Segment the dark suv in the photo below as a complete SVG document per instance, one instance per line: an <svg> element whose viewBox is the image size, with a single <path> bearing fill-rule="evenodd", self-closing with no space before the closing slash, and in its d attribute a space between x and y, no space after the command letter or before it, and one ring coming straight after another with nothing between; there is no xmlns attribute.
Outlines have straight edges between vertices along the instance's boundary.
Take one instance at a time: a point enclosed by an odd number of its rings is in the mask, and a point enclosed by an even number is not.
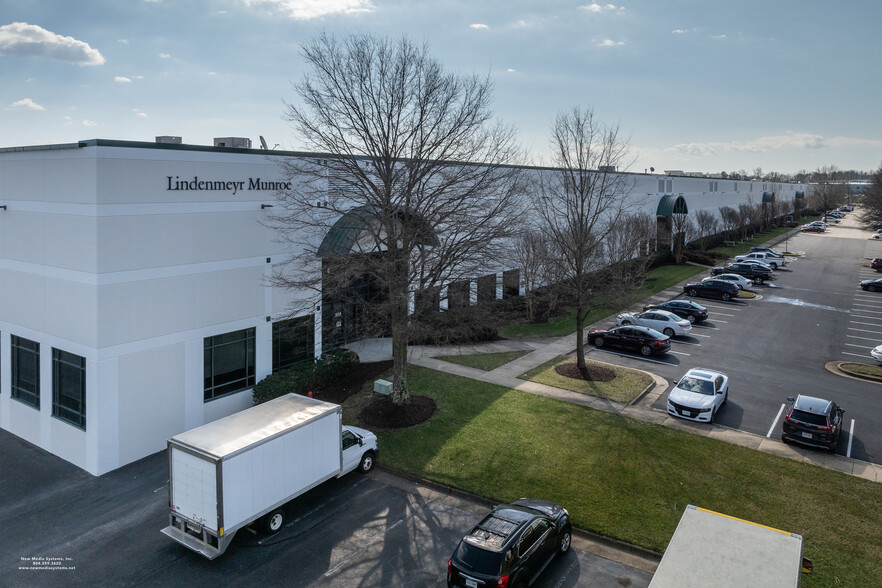
<svg viewBox="0 0 882 588"><path fill-rule="evenodd" d="M448 562L447 587L484 588L522 588L532 583L555 555L568 551L571 541L571 524L566 510L557 504L542 500L522 498L509 505L498 505L463 538Z"/></svg>
<svg viewBox="0 0 882 588"><path fill-rule="evenodd" d="M698 296L715 298L719 298L726 302L739 296L739 287L733 283L715 279L707 279L699 283L689 283L684 286L684 292L688 295L693 297Z"/></svg>
<svg viewBox="0 0 882 588"><path fill-rule="evenodd" d="M835 402L808 396L800 395L795 398L789 397L791 404L783 423L782 441L793 442L834 451L840 437L843 411Z"/></svg>
<svg viewBox="0 0 882 588"><path fill-rule="evenodd" d="M762 268L753 264L735 262L724 267L718 266L713 268L711 272L714 276L725 273L732 273L740 275L761 285L764 281L772 281L774 278L771 271Z"/></svg>

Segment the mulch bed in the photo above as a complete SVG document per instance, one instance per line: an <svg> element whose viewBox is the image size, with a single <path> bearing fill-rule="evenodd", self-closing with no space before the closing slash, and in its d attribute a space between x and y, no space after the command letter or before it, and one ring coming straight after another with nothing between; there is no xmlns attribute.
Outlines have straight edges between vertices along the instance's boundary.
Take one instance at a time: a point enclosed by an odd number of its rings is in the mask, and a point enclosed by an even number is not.
<svg viewBox="0 0 882 588"><path fill-rule="evenodd" d="M412 395L404 405L395 405L390 398L385 396L375 395L359 412L359 422L370 428L394 429L408 427L419 424L428 420L435 414L437 407L435 400L427 396L416 396Z"/></svg>
<svg viewBox="0 0 882 588"><path fill-rule="evenodd" d="M570 378L591 381L606 382L615 379L615 373L612 369L602 366L590 363L586 364L586 374L582 374L575 362L556 365L555 370L559 375Z"/></svg>

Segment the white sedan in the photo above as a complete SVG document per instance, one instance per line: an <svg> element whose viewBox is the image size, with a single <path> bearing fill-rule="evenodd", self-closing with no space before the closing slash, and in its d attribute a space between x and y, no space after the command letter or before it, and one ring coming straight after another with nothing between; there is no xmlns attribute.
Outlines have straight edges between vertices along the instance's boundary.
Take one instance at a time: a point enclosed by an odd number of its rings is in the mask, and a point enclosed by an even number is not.
<svg viewBox="0 0 882 588"><path fill-rule="evenodd" d="M874 348L871 352L871 356L875 359L881 363L882 363L882 345L879 345Z"/></svg>
<svg viewBox="0 0 882 588"><path fill-rule="evenodd" d="M616 319L617 325L634 325L647 327L660 332L670 337L677 335L686 335L690 333L692 329L692 325L689 321L678 316L671 312L663 310L651 310L640 313L624 313L617 315Z"/></svg>
<svg viewBox="0 0 882 588"><path fill-rule="evenodd" d="M753 286L753 282L741 275L729 273L725 273L714 276L711 278L704 278L702 281L710 279L724 280L725 281L734 283L742 290L748 289Z"/></svg>
<svg viewBox="0 0 882 588"><path fill-rule="evenodd" d="M713 423L720 408L727 402L729 378L725 373L703 368L692 368L686 373L672 390L669 395L667 403L667 412L673 416L696 421Z"/></svg>

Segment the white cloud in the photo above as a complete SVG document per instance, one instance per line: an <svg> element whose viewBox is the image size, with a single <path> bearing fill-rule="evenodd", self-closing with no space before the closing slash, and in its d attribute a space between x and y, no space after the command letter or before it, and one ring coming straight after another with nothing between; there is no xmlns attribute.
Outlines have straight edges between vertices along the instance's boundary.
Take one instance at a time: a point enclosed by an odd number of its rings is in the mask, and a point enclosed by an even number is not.
<svg viewBox="0 0 882 588"><path fill-rule="evenodd" d="M609 13L621 14L625 12L625 7L611 4L599 4L594 2L589 4L579 6L578 8L585 11L596 14Z"/></svg>
<svg viewBox="0 0 882 588"><path fill-rule="evenodd" d="M368 12L372 12L375 8L370 0L242 0L248 7L255 6L267 6L271 12L280 12L295 20L309 20L329 15L340 14L350 15Z"/></svg>
<svg viewBox="0 0 882 588"><path fill-rule="evenodd" d="M117 40L117 42L124 45L129 43L129 40L124 38L122 38Z"/></svg>
<svg viewBox="0 0 882 588"><path fill-rule="evenodd" d="M471 29L489 29L488 25L479 23L477 23L469 25Z"/></svg>
<svg viewBox="0 0 882 588"><path fill-rule="evenodd" d="M129 78L124 76L114 76L114 81L118 83L130 83L133 81Z"/></svg>
<svg viewBox="0 0 882 588"><path fill-rule="evenodd" d="M787 134L762 137L747 141L692 143L678 144L665 149L666 152L698 157L707 157L714 156L722 152L738 152L761 153L783 149L816 149L853 143L845 143L841 137L828 141L823 136L806 133L785 133ZM882 141L874 141L881 146Z"/></svg>
<svg viewBox="0 0 882 588"><path fill-rule="evenodd" d="M606 39L597 43L597 46L602 47L607 47L624 46L626 42L620 41L614 41L610 39Z"/></svg>
<svg viewBox="0 0 882 588"><path fill-rule="evenodd" d="M711 35L710 38L715 39L723 39L727 38L727 35L725 34L722 34L718 35Z"/></svg>
<svg viewBox="0 0 882 588"><path fill-rule="evenodd" d="M35 57L55 60L83 66L96 65L103 65L106 60L97 49L93 49L89 44L67 36L58 35L39 26L20 22L16 22L6 25L0 26L0 55L6 55L22 57Z"/></svg>
<svg viewBox="0 0 882 588"><path fill-rule="evenodd" d="M159 53L158 56L163 59L170 59L171 57L171 55L167 53Z"/></svg>
<svg viewBox="0 0 882 588"><path fill-rule="evenodd" d="M44 111L45 109L42 105L35 103L31 98L26 98L14 102L9 106L14 109L23 109L39 111Z"/></svg>
<svg viewBox="0 0 882 588"><path fill-rule="evenodd" d="M142 111L138 109L133 109L133 113L134 113L136 117L143 118L148 118L148 115Z"/></svg>
<svg viewBox="0 0 882 588"><path fill-rule="evenodd" d="M507 71L507 73L517 73L517 70L516 70L512 68L508 68Z"/></svg>
<svg viewBox="0 0 882 588"><path fill-rule="evenodd" d="M99 125L95 122L88 119L84 119L82 122L82 125L88 127L95 127Z"/></svg>
<svg viewBox="0 0 882 588"><path fill-rule="evenodd" d="M685 34L687 31L683 29L676 29L672 31L672 34Z"/></svg>

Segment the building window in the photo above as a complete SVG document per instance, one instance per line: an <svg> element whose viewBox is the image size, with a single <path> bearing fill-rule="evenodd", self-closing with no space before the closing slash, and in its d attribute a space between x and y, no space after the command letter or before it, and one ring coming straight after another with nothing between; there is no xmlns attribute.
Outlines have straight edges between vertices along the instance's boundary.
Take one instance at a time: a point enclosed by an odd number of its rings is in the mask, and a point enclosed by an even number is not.
<svg viewBox="0 0 882 588"><path fill-rule="evenodd" d="M74 354L57 349L52 349L53 369L53 400L52 415L82 429L86 429L86 381L85 358Z"/></svg>
<svg viewBox="0 0 882 588"><path fill-rule="evenodd" d="M40 380L39 357L39 343L15 336L11 336L11 397L39 409L40 405Z"/></svg>
<svg viewBox="0 0 882 588"><path fill-rule="evenodd" d="M314 359L315 331L315 324L313 315L308 315L303 317L273 323L272 339L273 361L272 370L275 372L300 362Z"/></svg>
<svg viewBox="0 0 882 588"><path fill-rule="evenodd" d="M209 401L222 396L247 389L255 384L255 328L204 338L204 400Z"/></svg>
<svg viewBox="0 0 882 588"><path fill-rule="evenodd" d="M665 180L663 179L658 179L658 190L656 190L660 193L664 193L665 187Z"/></svg>

